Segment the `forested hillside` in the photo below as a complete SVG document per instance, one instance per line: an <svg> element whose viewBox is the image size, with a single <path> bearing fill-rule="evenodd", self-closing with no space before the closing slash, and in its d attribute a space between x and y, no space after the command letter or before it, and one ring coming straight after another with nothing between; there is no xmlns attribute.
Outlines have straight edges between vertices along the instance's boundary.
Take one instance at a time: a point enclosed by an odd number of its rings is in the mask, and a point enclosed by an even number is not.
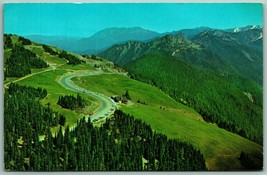
<svg viewBox="0 0 267 175"><path fill-rule="evenodd" d="M36 54L31 51L24 48L23 45L30 45L32 41L23 38L19 36L17 44L13 44L12 39L12 35L4 35L5 49L11 49L10 52L10 56L9 56L5 58L5 62L4 73L5 77L21 77L31 73L31 69L34 68L40 69L41 68L47 68L48 66L46 62L39 58Z"/></svg>
<svg viewBox="0 0 267 175"><path fill-rule="evenodd" d="M225 129L238 134L253 141L262 144L262 137L263 131L262 126L263 105L262 107L263 95L262 89L263 77L263 57L260 43L262 40L262 28L248 28L238 32L228 32L220 30L209 29L198 34L190 40L186 38L181 34L167 35L153 40L149 42L128 42L124 44L116 45L100 53L100 55L120 65L124 65L127 69L132 77L136 79L156 86L178 101L183 103L191 107L201 114L206 121L213 122Z"/></svg>
<svg viewBox="0 0 267 175"><path fill-rule="evenodd" d="M4 149L5 159L5 169L10 170L21 171L28 170L32 171L81 170L162 170L206 170L205 160L199 150L196 150L191 144L182 142L178 140L168 139L166 136L153 132L149 125L145 124L140 120L136 120L132 116L126 115L120 111L116 111L113 118L107 121L104 125L99 128L92 125L89 120L88 124L84 119L77 122L77 126L71 130L68 126L64 131L61 126L59 132L53 137L49 127L56 126L60 123L61 114L56 113L48 107L41 106L39 100L45 97L47 91L40 88L36 89L28 87L11 84L5 95L5 104L4 111L5 115L4 132L5 145ZM40 139L40 135L44 135L44 140Z"/></svg>
<svg viewBox="0 0 267 175"><path fill-rule="evenodd" d="M154 85L171 96L171 97L184 104L191 107L201 114L206 121L216 123L218 126L247 138L261 144L263 140L263 126L262 121L263 109L262 88L258 85L250 80L233 76L218 75L206 70L198 70L187 64L175 58L163 55L157 52L153 52L145 55L126 65L131 77L138 80Z"/></svg>
<svg viewBox="0 0 267 175"><path fill-rule="evenodd" d="M4 67L4 73L5 77L22 77L26 75L31 74L33 68L34 69L38 69L47 68L50 66L40 57L42 56L37 54L28 48L32 45L33 45L37 46L29 40L20 36L13 35L9 34L5 34L4 37L5 58L4 61L5 62ZM73 65L84 63L84 61L79 59L75 56L71 54L70 54L63 50L59 53L53 49L53 48L46 45L41 45L45 52L49 53L51 55L58 55L58 57L63 59L68 60L68 64Z"/></svg>
<svg viewBox="0 0 267 175"><path fill-rule="evenodd" d="M263 27L259 25L249 25L249 26L238 28L237 28L230 30L226 30L226 32L230 32L228 34L233 38L247 46L251 47L256 50L260 52L262 52L263 40Z"/></svg>
<svg viewBox="0 0 267 175"><path fill-rule="evenodd" d="M72 55L67 53L66 51L62 50L59 55L59 58L62 58L68 60L68 64L72 65L76 65L82 63L83 63L85 62Z"/></svg>
<svg viewBox="0 0 267 175"><path fill-rule="evenodd" d="M203 44L210 50L219 55L226 61L236 69L236 74L242 77L248 78L256 82L261 85L263 84L263 65L262 42L262 34L262 30L258 29L248 30L248 31L233 33L227 32L220 30L209 30L199 34L191 40L199 42Z"/></svg>
<svg viewBox="0 0 267 175"><path fill-rule="evenodd" d="M156 51L168 56L169 57L173 57L181 60L193 66L194 68L211 70L218 74L225 75L237 75L241 77L249 78L250 80L254 81L262 86L263 82L263 54L262 43L263 41L262 28L248 28L239 32L233 32L206 28L208 29L200 32L189 39L185 37L182 33L171 33L148 42L139 42L129 41L123 44L117 44L100 53L99 56L106 58L122 66L132 61L137 59L147 53Z"/></svg>
<svg viewBox="0 0 267 175"><path fill-rule="evenodd" d="M112 47L100 53L99 55L114 62L119 65L124 65L140 57L147 53L155 51L160 52L171 57L183 60L183 61L196 67L200 69L207 69L224 74L222 73L233 73L235 70L220 57L204 47L203 45L199 43L193 42L185 38L183 34L180 33L175 35L168 35L158 38L146 43L142 42L134 42L130 41L124 44L119 45L115 45Z"/></svg>

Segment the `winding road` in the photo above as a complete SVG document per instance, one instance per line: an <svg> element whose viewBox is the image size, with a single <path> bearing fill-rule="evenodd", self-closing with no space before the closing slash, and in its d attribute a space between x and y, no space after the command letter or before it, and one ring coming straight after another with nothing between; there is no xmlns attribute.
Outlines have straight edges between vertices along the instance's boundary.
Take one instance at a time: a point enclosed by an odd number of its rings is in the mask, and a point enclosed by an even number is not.
<svg viewBox="0 0 267 175"><path fill-rule="evenodd" d="M95 110L93 115L89 116L85 116L87 122L89 117L91 122L96 122L100 120L104 119L114 113L114 108L116 108L116 103L110 98L102 94L85 89L80 87L73 83L72 78L80 76L91 76L103 74L107 74L100 70L97 71L91 72L89 72L75 73L67 75L63 75L59 80L59 83L65 88L69 90L88 95L98 100L99 102L99 107Z"/></svg>

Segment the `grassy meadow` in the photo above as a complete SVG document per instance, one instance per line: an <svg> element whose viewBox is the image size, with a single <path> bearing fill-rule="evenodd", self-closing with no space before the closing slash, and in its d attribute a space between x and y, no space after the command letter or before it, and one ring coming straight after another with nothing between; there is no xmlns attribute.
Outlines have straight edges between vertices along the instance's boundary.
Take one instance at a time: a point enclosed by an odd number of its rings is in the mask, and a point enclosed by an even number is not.
<svg viewBox="0 0 267 175"><path fill-rule="evenodd" d="M147 123L150 124L154 131L165 134L171 138L178 138L184 141L192 143L195 147L199 148L205 157L207 166L210 170L240 169L241 166L238 160L241 151L247 152L254 155L254 158L259 158L260 162L260 155L262 151L262 146L241 137L218 127L214 124L205 122L200 115L193 110L175 101L161 91L154 87L131 79L125 76L119 75L98 75L96 76L92 76L79 78L75 78L74 82L80 86L96 92L102 93L108 96L117 95L122 95L128 90L133 103L130 105L121 105L120 109L127 113L131 114L135 117L141 119ZM137 103L138 100L147 103L143 104Z"/></svg>

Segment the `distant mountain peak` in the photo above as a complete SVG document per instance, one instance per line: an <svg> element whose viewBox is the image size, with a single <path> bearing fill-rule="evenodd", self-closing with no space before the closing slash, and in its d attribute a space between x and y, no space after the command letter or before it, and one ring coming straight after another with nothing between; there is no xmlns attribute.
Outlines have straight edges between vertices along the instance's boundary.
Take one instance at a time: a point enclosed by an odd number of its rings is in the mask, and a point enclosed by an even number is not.
<svg viewBox="0 0 267 175"><path fill-rule="evenodd" d="M240 31L246 31L256 29L262 29L262 26L258 25L249 25L240 29L242 30Z"/></svg>
<svg viewBox="0 0 267 175"><path fill-rule="evenodd" d="M257 46L254 47L258 47L260 50L261 45L260 42L261 42L263 37L262 34L261 26L257 25L248 25L250 26L243 27L239 27L232 29L224 30L212 29L202 32L193 38L193 39L198 40L220 40L229 41L233 43L236 43L248 45L252 44ZM258 43L252 43L256 41L260 41Z"/></svg>
<svg viewBox="0 0 267 175"><path fill-rule="evenodd" d="M183 33L178 33L176 34L168 34L160 38L155 39L154 42L166 43L164 44L168 45L171 44L171 45L175 46L173 45L180 44L188 44L190 42L185 36Z"/></svg>
<svg viewBox="0 0 267 175"><path fill-rule="evenodd" d="M252 25L250 29L262 29L262 26L258 25Z"/></svg>
<svg viewBox="0 0 267 175"><path fill-rule="evenodd" d="M177 36L179 38L181 38L186 39L185 35L183 33L179 33L174 36Z"/></svg>
<svg viewBox="0 0 267 175"><path fill-rule="evenodd" d="M97 35L104 34L108 34L106 33L112 34L116 33L120 35L127 33L134 33L138 32L142 33L140 32L147 33L158 33L153 31L152 31L139 27L129 27L131 28L123 27L112 27L110 28L106 28L102 30L101 30L93 35L91 36L93 37Z"/></svg>
<svg viewBox="0 0 267 175"><path fill-rule="evenodd" d="M247 31L249 30L262 29L263 27L259 25L247 25L249 26L242 27L238 27L230 29L226 29L225 31L230 32L234 32L235 33Z"/></svg>
<svg viewBox="0 0 267 175"><path fill-rule="evenodd" d="M263 39L263 35L262 32L261 32L259 37L254 39L252 39L252 43L253 42Z"/></svg>
<svg viewBox="0 0 267 175"><path fill-rule="evenodd" d="M226 38L230 39L226 32L222 30L214 29L210 29L208 30L207 30L203 32L200 33L199 36L205 36L206 35L219 37Z"/></svg>
<svg viewBox="0 0 267 175"><path fill-rule="evenodd" d="M175 38L184 39L185 41L186 38L183 33L179 32L181 33L173 34L168 34L163 37L164 38L170 38L168 39Z"/></svg>
<svg viewBox="0 0 267 175"><path fill-rule="evenodd" d="M242 30L238 27L234 29L235 34L236 32L240 32Z"/></svg>

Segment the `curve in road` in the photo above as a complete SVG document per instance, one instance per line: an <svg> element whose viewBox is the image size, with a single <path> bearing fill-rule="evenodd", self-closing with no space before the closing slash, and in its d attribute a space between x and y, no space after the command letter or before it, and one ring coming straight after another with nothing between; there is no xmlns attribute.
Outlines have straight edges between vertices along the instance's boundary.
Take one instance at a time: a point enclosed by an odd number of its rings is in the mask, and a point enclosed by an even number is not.
<svg viewBox="0 0 267 175"><path fill-rule="evenodd" d="M96 71L92 72L88 72L76 73L63 76L59 79L59 83L65 88L69 90L88 95L98 100L99 102L99 107L95 110L93 115L89 116L89 114L86 116L85 117L87 122L89 117L91 122L96 122L100 120L104 119L114 113L114 110L112 109L116 108L116 103L110 98L102 94L85 89L80 87L73 83L73 82L71 79L78 76L93 76L95 75L106 74L102 71Z"/></svg>

